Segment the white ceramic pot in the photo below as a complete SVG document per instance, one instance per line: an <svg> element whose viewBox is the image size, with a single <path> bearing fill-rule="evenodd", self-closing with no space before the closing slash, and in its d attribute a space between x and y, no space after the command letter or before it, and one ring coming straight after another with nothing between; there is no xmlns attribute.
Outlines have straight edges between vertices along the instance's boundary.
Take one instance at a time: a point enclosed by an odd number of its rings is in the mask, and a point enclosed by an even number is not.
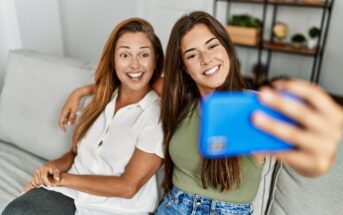
<svg viewBox="0 0 343 215"><path fill-rule="evenodd" d="M314 38L316 39L309 39L308 43L308 47L309 49L313 49L317 47L318 39L319 38Z"/></svg>

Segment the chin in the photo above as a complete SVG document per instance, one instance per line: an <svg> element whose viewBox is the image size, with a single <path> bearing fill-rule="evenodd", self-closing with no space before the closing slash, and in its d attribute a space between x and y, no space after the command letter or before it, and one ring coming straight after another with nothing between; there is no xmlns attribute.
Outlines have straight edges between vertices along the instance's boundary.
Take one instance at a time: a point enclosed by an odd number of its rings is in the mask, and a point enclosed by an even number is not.
<svg viewBox="0 0 343 215"><path fill-rule="evenodd" d="M223 82L223 80L219 80L221 81L218 81L212 84L211 85L210 87L214 89L216 89L220 87L225 83L225 79Z"/></svg>
<svg viewBox="0 0 343 215"><path fill-rule="evenodd" d="M130 90L135 91L141 91L147 87L147 85L144 85L140 86L134 86L130 87Z"/></svg>

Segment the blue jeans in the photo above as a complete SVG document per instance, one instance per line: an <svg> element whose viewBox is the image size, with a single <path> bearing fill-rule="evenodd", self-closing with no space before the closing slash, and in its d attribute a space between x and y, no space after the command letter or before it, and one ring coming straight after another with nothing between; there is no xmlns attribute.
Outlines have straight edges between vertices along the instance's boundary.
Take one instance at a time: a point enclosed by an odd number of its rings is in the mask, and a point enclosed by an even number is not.
<svg viewBox="0 0 343 215"><path fill-rule="evenodd" d="M162 202L157 210L155 214L158 215L176 215L180 214L185 215L231 215L251 215L251 203L245 204L233 203L206 198L202 196L191 194L186 193L180 190L174 186L167 196L165 196Z"/></svg>
<svg viewBox="0 0 343 215"><path fill-rule="evenodd" d="M74 200L60 193L42 188L36 188L18 197L8 204L2 213L2 215L23 215L21 214L30 215L75 215L75 209Z"/></svg>

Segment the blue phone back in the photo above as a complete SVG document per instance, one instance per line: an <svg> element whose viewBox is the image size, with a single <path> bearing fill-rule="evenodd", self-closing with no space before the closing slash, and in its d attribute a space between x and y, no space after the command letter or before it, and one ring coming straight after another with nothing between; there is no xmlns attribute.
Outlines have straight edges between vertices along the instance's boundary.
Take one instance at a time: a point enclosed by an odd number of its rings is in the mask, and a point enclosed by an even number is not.
<svg viewBox="0 0 343 215"><path fill-rule="evenodd" d="M293 148L293 146L284 141L270 135L258 129L252 125L251 120L252 113L257 110L263 111L274 118L291 124L295 124L292 120L281 114L261 104L257 98L256 92L250 91L245 92L217 92L203 100L201 107L200 139L200 153L204 156L210 158L218 158L231 156L246 155L260 151L267 152L285 150L289 150Z"/></svg>

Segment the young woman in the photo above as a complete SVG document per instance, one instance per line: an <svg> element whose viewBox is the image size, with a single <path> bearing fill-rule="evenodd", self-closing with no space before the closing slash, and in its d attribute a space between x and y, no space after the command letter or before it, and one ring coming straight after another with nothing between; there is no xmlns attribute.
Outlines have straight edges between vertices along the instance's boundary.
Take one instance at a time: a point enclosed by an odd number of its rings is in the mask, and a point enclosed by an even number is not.
<svg viewBox="0 0 343 215"><path fill-rule="evenodd" d="M210 160L200 157L198 150L198 122L201 115L199 108L199 103L202 98L215 91L224 90L244 90L244 84L240 75L238 62L233 45L225 29L215 18L204 12L194 12L179 19L173 27L167 48L161 113L166 151L165 165L166 175L164 182L167 194L155 214L251 214L251 201L255 198L258 189L263 163L263 155L251 157L240 157ZM295 127L276 121L262 113L255 113L253 123L259 128L277 137L292 143L298 148L294 151L272 154L277 159L287 163L301 174L310 177L321 175L329 170L335 159L336 149L340 138L343 121L343 111L326 93L317 86L303 81L295 80L275 82L275 89L267 88L261 89L260 98L262 102L296 120L302 127ZM279 92L284 90L289 91L304 99L307 102L299 103L281 97ZM67 104L66 109L61 117L61 122L69 122L68 113L76 109ZM79 101L77 95L83 94L74 92L74 100Z"/></svg>
<svg viewBox="0 0 343 215"><path fill-rule="evenodd" d="M252 201L255 197L257 192L261 173L263 158L247 157L239 157L220 159L206 159L200 157L197 145L199 114L199 103L202 98L216 91L223 91L242 90L244 86L239 70L238 62L233 45L225 29L215 18L204 12L194 12L179 19L173 27L167 47L162 105L161 113L164 135L164 143L167 148L165 163L166 176L164 185L169 194L165 197L156 214L250 214ZM294 144L298 149L291 152L275 154L275 157L282 161L286 162L301 174L308 176L315 176L323 174L332 166L340 136L340 129L342 125L343 117L342 110L325 94L318 87L298 81L276 83L278 90L274 91L268 88L262 89L260 94L262 102L289 116L301 124L301 128L294 127L274 120L261 113L256 113L252 119L256 126L278 137ZM279 90L287 90L303 98L307 103L299 103L279 96Z"/></svg>
<svg viewBox="0 0 343 215"><path fill-rule="evenodd" d="M150 84L156 81L161 74L164 60L161 44L152 27L149 23L142 19L134 18L119 23L111 34L105 46L95 74L95 82L92 99L85 108L74 132L71 151L59 158L51 161L36 169L31 180L25 188L26 193L16 199L5 208L3 215L18 214L74 214L76 208L76 214L129 214L133 213L146 214L154 211L158 204L158 194L156 177L154 175L161 166L163 154L162 139L162 131L160 123L160 98L151 88Z"/></svg>

